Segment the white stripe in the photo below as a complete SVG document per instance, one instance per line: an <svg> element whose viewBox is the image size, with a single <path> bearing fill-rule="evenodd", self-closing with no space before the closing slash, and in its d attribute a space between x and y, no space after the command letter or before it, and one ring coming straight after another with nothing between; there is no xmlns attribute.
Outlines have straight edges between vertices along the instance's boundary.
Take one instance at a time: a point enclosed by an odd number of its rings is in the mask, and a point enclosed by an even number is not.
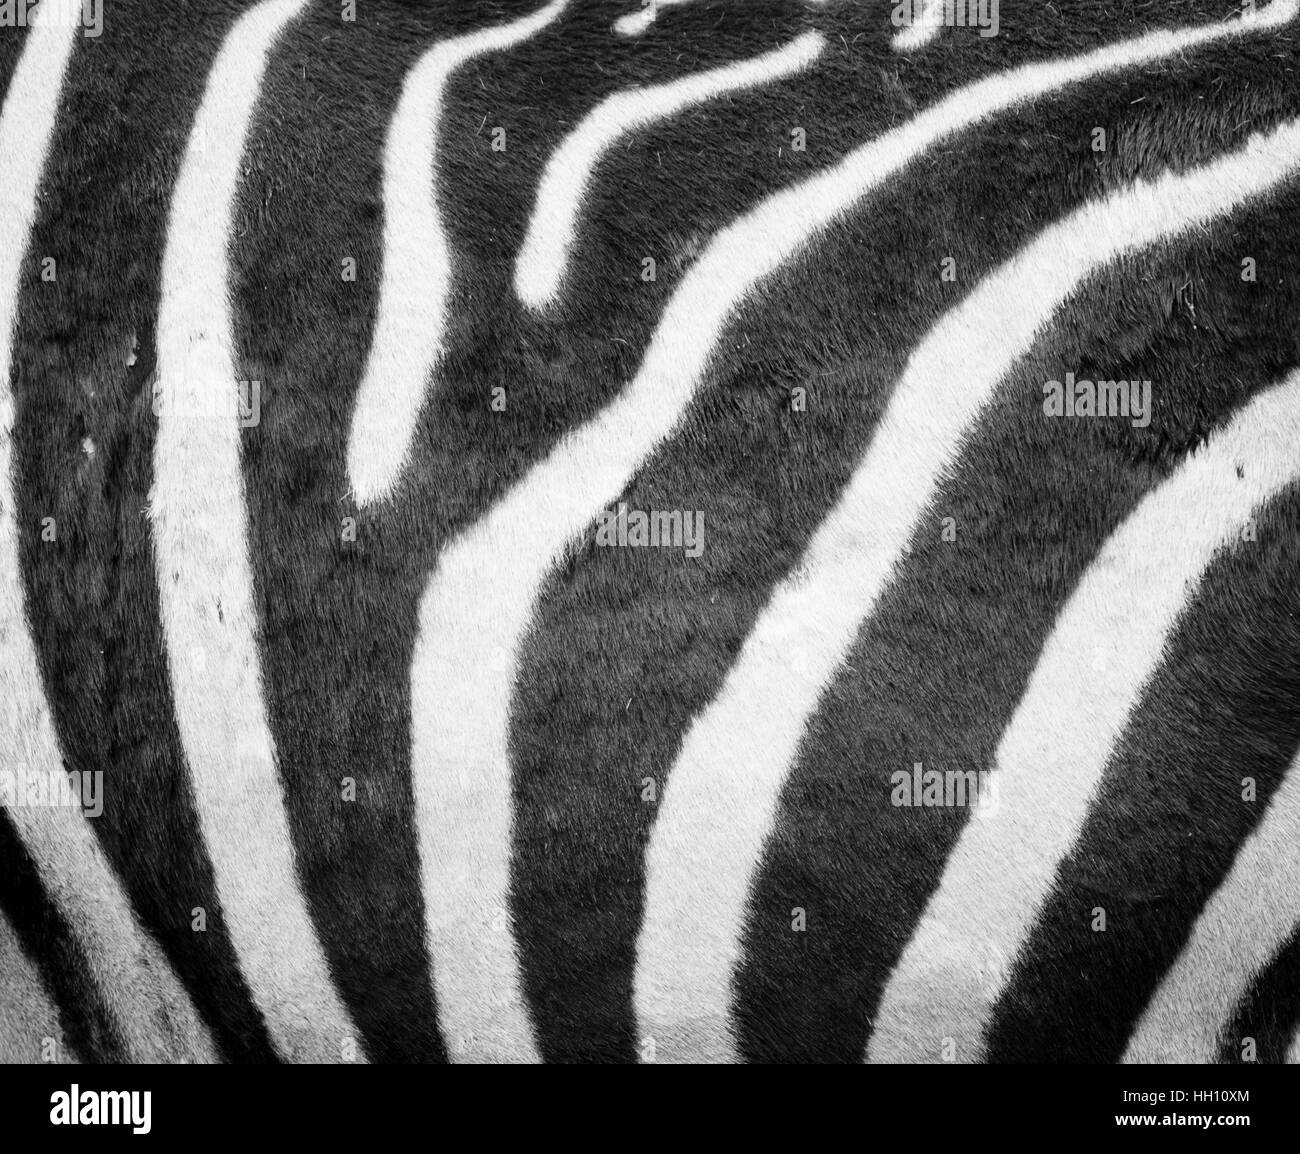
<svg viewBox="0 0 1300 1154"><path fill-rule="evenodd" d="M177 718L222 908L248 984L280 1055L287 1060L339 1061L343 1039L357 1036L334 987L300 887L262 690L237 418L233 409L237 377L232 330L227 249L244 145L270 48L286 23L301 12L305 0L266 0L241 17L225 40L207 82L171 205L159 311L157 378L161 392L151 503L157 576Z"/></svg>
<svg viewBox="0 0 1300 1154"><path fill-rule="evenodd" d="M1298 1028L1286 1055L1285 1060L1287 1064L1300 1064L1300 1028Z"/></svg>
<svg viewBox="0 0 1300 1154"><path fill-rule="evenodd" d="M900 52L910 52L918 50L937 39L944 25L945 0L921 0L920 14L918 19L895 34L892 41L893 50ZM909 8L915 12L916 0L908 0ZM971 0L972 22L974 18L974 0Z"/></svg>
<svg viewBox="0 0 1300 1154"><path fill-rule="evenodd" d="M1300 924L1300 759L1297 755L1271 799L1262 821L1240 849L1230 872L1204 908L1187 943L1143 1015L1122 1059L1126 1062L1213 1063L1217 1058L1219 1035L1258 972L1265 968ZM1287 447L1294 461L1300 459L1300 440ZM1300 420L1291 412L1291 431L1300 433ZM1291 378L1300 389L1300 372Z"/></svg>
<svg viewBox="0 0 1300 1154"><path fill-rule="evenodd" d="M647 30L656 20L660 10L689 2L691 0L644 0L639 11L618 18L613 25L615 32L623 36L637 36Z"/></svg>
<svg viewBox="0 0 1300 1154"><path fill-rule="evenodd" d="M726 320L754 286L799 252L812 237L936 141L1013 104L1099 72L1159 58L1248 29L1271 27L1295 14L1297 0L1278 1L1250 19L1188 31L1155 33L1065 61L1032 65L965 87L898 129L854 151L839 166L770 197L715 237L667 306L636 377L616 400L587 425L570 434L485 517L448 548L425 592L412 667L412 769L429 936L440 1015L453 1049L460 1038L473 1053L533 1055L513 941L504 922L510 865L511 775L507 746L510 696L521 643L542 583L567 546L622 492L635 470L672 429L695 394Z"/></svg>
<svg viewBox="0 0 1300 1154"><path fill-rule="evenodd" d="M26 619L19 555L12 450L15 408L9 385L23 264L35 215L37 189L56 119L60 88L74 44L75 23L71 6L43 3L34 16L0 116L0 486L0 728L0 768L12 773L63 776L64 766ZM216 1054L207 1033L161 952L138 924L87 820L78 811L16 807L7 812L40 874L42 883L79 940L102 995L116 1018L129 1061L212 1060Z"/></svg>
<svg viewBox="0 0 1300 1154"><path fill-rule="evenodd" d="M386 141L384 181L384 267L374 336L356 403L347 452L349 478L358 506L381 499L390 492L406 462L430 375L441 357L453 271L451 253L438 202L438 153L445 94L453 72L476 56L507 49L531 37L556 19L568 0L553 0L547 6L519 20L445 41L427 51L408 74Z"/></svg>
<svg viewBox="0 0 1300 1154"><path fill-rule="evenodd" d="M0 1064L29 1064L50 1060L61 1063L71 1063L79 1060L65 1041L56 1006L48 995L36 966L28 959L13 925L0 908L0 1009ZM52 1055L47 1059L46 1046L52 1047Z"/></svg>
<svg viewBox="0 0 1300 1154"><path fill-rule="evenodd" d="M1050 228L978 285L966 301L946 315L914 351L868 450L840 501L816 532L799 566L799 577L779 584L714 702L694 723L671 772L648 848L646 912L639 946L636 997L642 1032L656 1037L658 1060L687 1055L722 1060L733 1054L726 1018L730 976L740 948L747 894L805 726L891 578L942 476L956 458L963 438L1012 364L1027 351L1056 308L1099 266L1150 242L1210 218L1282 178L1300 159L1300 126L1252 140L1245 149L1186 176L1169 175L1084 207Z"/></svg>
<svg viewBox="0 0 1300 1154"><path fill-rule="evenodd" d="M969 821L918 926L886 989L868 1052L872 1061L937 1060L945 1037L953 1039L957 1061L979 1059L983 1030L1009 975L1005 965L989 976L972 963L981 958L1010 959L1021 949L1053 883L1057 869L1080 833L1111 753L1162 656L1167 639L1215 555L1235 542L1253 510L1300 477L1300 372L1247 404L1224 429L1145 499L1107 542L1066 604L1040 656L1031 681L995 753L999 813ZM1286 129L1291 167L1300 162L1300 131L1294 121ZM1221 190L1225 198L1238 192L1234 181L1224 180Z"/></svg>
<svg viewBox="0 0 1300 1154"><path fill-rule="evenodd" d="M604 154L626 134L727 92L776 81L804 69L820 55L825 41L819 33L809 31L782 48L748 60L721 67L666 84L618 92L600 103L551 155L541 180L536 203L516 264L515 286L521 301L538 309L555 300L571 250L580 203Z"/></svg>

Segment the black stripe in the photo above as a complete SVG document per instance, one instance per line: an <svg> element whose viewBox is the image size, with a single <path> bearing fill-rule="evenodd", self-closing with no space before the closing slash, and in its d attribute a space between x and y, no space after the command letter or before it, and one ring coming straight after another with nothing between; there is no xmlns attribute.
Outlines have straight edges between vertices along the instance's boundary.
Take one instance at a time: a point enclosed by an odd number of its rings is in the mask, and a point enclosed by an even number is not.
<svg viewBox="0 0 1300 1154"><path fill-rule="evenodd" d="M79 40L64 84L59 119L43 179L40 212L27 254L15 348L15 490L28 618L67 768L104 774L105 809L93 826L143 925L156 937L227 1057L244 1061L271 1061L275 1057L260 1014L251 1001L224 924L191 795L169 687L146 511L155 423L150 406L151 345L169 198L207 70L238 8L228 3L197 23L187 11L142 4L114 4L98 40ZM40 259L48 254L57 260L57 281L41 282ZM42 518L55 517L57 541L41 541ZM196 907L206 911L206 932L191 929ZM140 345L135 366L126 366L135 335Z"/></svg>
<svg viewBox="0 0 1300 1154"><path fill-rule="evenodd" d="M1245 1059L1244 1041L1252 1038L1255 1043L1255 1062L1280 1064L1285 1062L1291 1045L1300 1027L1300 927L1298 927L1264 970L1259 973L1222 1036L1219 1061L1225 1063L1242 1063Z"/></svg>
<svg viewBox="0 0 1300 1154"><path fill-rule="evenodd" d="M26 42L27 26L0 29L0 102L7 96L9 86Z"/></svg>
<svg viewBox="0 0 1300 1154"><path fill-rule="evenodd" d="M360 515L347 500L346 446L355 399L370 342L382 263L383 148L405 75L425 48L491 18L478 7L435 4L416 10L363 11L355 26L340 24L332 8L315 8L287 27L270 60L250 141L231 253L235 326L243 377L262 381L260 424L243 432L242 453L255 585L261 617L263 681L302 881L334 979L373 1061L446 1061L431 983L411 798L409 671L416 628L415 609L441 539L439 520L419 501ZM340 279L345 255L357 260L357 282ZM342 518L357 520L356 543L343 541ZM354 782L355 801L344 801L345 778Z"/></svg>

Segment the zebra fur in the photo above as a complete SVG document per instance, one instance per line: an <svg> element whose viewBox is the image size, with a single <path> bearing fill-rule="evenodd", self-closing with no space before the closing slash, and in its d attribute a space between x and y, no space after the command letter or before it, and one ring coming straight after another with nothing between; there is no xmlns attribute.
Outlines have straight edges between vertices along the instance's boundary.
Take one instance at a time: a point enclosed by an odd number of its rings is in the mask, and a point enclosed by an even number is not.
<svg viewBox="0 0 1300 1154"><path fill-rule="evenodd" d="M13 241L0 268L6 388L0 588L8 769L105 774L103 817L13 807L0 816L2 954L29 993L0 1026L6 1054L44 1054L57 1007L56 1057L95 1060L1119 1060L1285 1060L1298 1052L1293 877L1274 849L1292 843L1295 491L1286 463L1298 316L1289 282L1296 128L1294 0L1224 14L1197 0L1152 17L1136 7L1004 8L996 37L952 27L900 34L886 4L661 2L640 16L604 2L363 5L355 21L314 0L213 1L204 18L123 1L93 39L53 25L0 30L0 230ZM1096 709L1068 705L1044 741L1089 782L1060 829L1050 774L1021 798L1024 839L951 807L899 811L887 783L914 764L993 771L1051 660L1065 689L1078 682L1052 646L1077 597L1153 539L1158 560L1202 525L1183 495L1164 521L1136 521L1184 476L1213 466L1233 516L1207 542L1133 683L1095 669ZM1149 428L1045 421L1040 385L1073 365L1081 376L1160 374ZM702 509L710 543L696 564L669 550L601 550L593 534L600 513L620 502L637 509ZM261 383L259 422L182 418L187 403ZM991 878L1020 844L1042 848L1019 873L982 885L966 848L988 831ZM1263 457L1215 457L1256 411L1273 439ZM951 428L909 390L932 379L936 405L976 406ZM524 260L548 260L557 290L536 300ZM1017 289L1066 266L1071 278L1057 296ZM536 216L556 179L567 209L544 227ZM951 355L924 379L928 341L947 339ZM1108 660L1137 660L1137 641L1119 633Z"/></svg>

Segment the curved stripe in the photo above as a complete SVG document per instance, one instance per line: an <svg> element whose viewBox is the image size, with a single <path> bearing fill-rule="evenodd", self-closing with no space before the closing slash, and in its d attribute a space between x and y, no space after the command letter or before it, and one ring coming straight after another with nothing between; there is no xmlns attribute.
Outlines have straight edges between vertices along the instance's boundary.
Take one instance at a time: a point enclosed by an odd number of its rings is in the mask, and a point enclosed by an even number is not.
<svg viewBox="0 0 1300 1154"><path fill-rule="evenodd" d="M0 116L0 486L0 700L0 768L10 773L64 781L64 764L26 619L20 567L12 453L15 406L10 377L23 264L36 211L37 190L56 120L60 89L75 42L76 14L68 0L53 0L37 8ZM40 874L42 882L79 939L126 1047L126 1059L134 1061L215 1060L215 1051L207 1032L163 955L137 921L87 819L75 810L14 806L8 814Z"/></svg>
<svg viewBox="0 0 1300 1154"><path fill-rule="evenodd" d="M42 1062L47 1060L45 1049L47 1042L53 1044L53 1062L74 1063L80 1061L65 1041L57 1009L46 990L36 967L28 958L8 917L0 910L0 997L0 1062L6 1065Z"/></svg>
<svg viewBox="0 0 1300 1154"><path fill-rule="evenodd" d="M805 727L892 576L942 476L998 383L1084 278L1116 257L1211 218L1275 183L1300 164L1300 123L1252 140L1243 150L1184 176L1169 175L1085 206L1056 224L979 284L964 303L945 316L913 353L869 447L841 499L814 535L800 564L801 578L780 583L714 701L690 728L668 782L648 847L646 908L638 953L636 996L642 1032L655 1035L659 1061L678 1052L724 1060L735 1056L727 1022L730 976L739 955L747 895Z"/></svg>
<svg viewBox="0 0 1300 1154"><path fill-rule="evenodd" d="M555 0L522 19L441 42L428 50L408 73L387 137L384 168L384 246L383 273L375 331L353 417L347 452L348 475L358 506L380 499L390 492L406 461L430 375L441 357L453 271L451 253L438 202L438 150L445 91L453 73L473 57L510 48L534 35L558 17L568 0Z"/></svg>
<svg viewBox="0 0 1300 1154"><path fill-rule="evenodd" d="M639 11L621 17L615 21L613 28L617 34L630 37L639 35L648 29L655 21L661 9L671 7L690 2L690 0L641 0L642 5Z"/></svg>
<svg viewBox="0 0 1300 1154"><path fill-rule="evenodd" d="M935 142L1020 101L1101 72L1160 58L1246 30L1273 27L1296 14L1297 0L1277 0L1255 16L1202 29L1155 33L1063 61L1029 65L962 88L911 121L849 154L838 166L769 197L716 235L669 302L636 376L618 398L588 424L569 434L480 521L447 548L423 596L411 674L412 770L430 947L440 1014L454 1053L459 1038L466 1054L536 1057L506 912L511 854L511 774L508 753L509 705L519 652L542 582L572 541L623 491L636 469L673 428L696 392L726 321L755 285L776 271L821 230Z"/></svg>
<svg viewBox="0 0 1300 1154"><path fill-rule="evenodd" d="M1300 1029L1298 1029L1287 1052L1286 1059L1286 1064L1300 1064Z"/></svg>
<svg viewBox="0 0 1300 1154"><path fill-rule="evenodd" d="M994 754L999 812L969 822L885 991L868 1052L872 1061L938 1060L944 1037L954 1040L958 1060L976 1060L982 1051L982 1034L1006 979L1005 969L991 977L972 963L980 957L1013 958L1026 940L1061 862L1078 837L1115 744L1162 656L1166 641L1215 555L1235 542L1253 512L1300 476L1300 372L1247 404L1207 445L1143 500L1102 549L1067 603L1048 638L1026 692ZM1293 164L1300 163L1300 128L1289 126Z"/></svg>
<svg viewBox="0 0 1300 1154"><path fill-rule="evenodd" d="M1215 1062L1218 1053L1220 1032L1255 977L1285 945L1300 921L1300 755L1296 756L1270 801L1263 820L1240 849L1230 872L1203 910L1188 942L1142 1016L1124 1054L1123 1062ZM1290 433L1300 433L1300 419L1291 412ZM1289 451L1300 459L1300 440L1293 440ZM1300 373L1291 378L1300 386Z"/></svg>
<svg viewBox="0 0 1300 1154"><path fill-rule="evenodd" d="M515 287L521 301L537 310L554 302L570 255L581 201L604 154L627 134L722 94L788 77L810 65L822 53L824 37L810 30L780 49L666 84L620 92L602 101L554 151L542 176L536 203L516 264Z"/></svg>
<svg viewBox="0 0 1300 1154"><path fill-rule="evenodd" d="M938 38L944 23L945 0L909 0L909 5L914 13L920 3L919 14L913 22L896 33L891 42L891 47L897 52L910 52L919 50ZM974 15L974 0L971 0L971 18L973 23Z"/></svg>
<svg viewBox="0 0 1300 1154"><path fill-rule="evenodd" d="M174 192L163 264L157 335L157 377L161 398L150 503L157 578L177 719L222 908L248 984L279 1053L287 1060L339 1061L344 1039L357 1036L334 987L299 884L262 689L242 474L227 249L244 145L270 49L286 23L301 12L306 0L266 0L241 17L225 40L207 82Z"/></svg>

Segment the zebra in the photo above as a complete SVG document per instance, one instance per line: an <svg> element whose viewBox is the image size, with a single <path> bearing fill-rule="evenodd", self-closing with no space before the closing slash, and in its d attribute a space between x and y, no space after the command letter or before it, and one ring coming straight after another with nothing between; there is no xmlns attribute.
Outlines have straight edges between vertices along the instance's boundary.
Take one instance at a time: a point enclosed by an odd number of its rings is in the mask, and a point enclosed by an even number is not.
<svg viewBox="0 0 1300 1154"><path fill-rule="evenodd" d="M7 1062L1300 1061L1300 788L1295 596L1300 360L1289 211L1300 188L1296 3L1050 6L827 0L508 0L414 6L387 0L213 0L183 6L49 0L0 8L0 849L1 1053ZM666 531L653 548L630 548L632 515L701 527L696 551ZM1142 417L1098 404L1132 382Z"/></svg>

